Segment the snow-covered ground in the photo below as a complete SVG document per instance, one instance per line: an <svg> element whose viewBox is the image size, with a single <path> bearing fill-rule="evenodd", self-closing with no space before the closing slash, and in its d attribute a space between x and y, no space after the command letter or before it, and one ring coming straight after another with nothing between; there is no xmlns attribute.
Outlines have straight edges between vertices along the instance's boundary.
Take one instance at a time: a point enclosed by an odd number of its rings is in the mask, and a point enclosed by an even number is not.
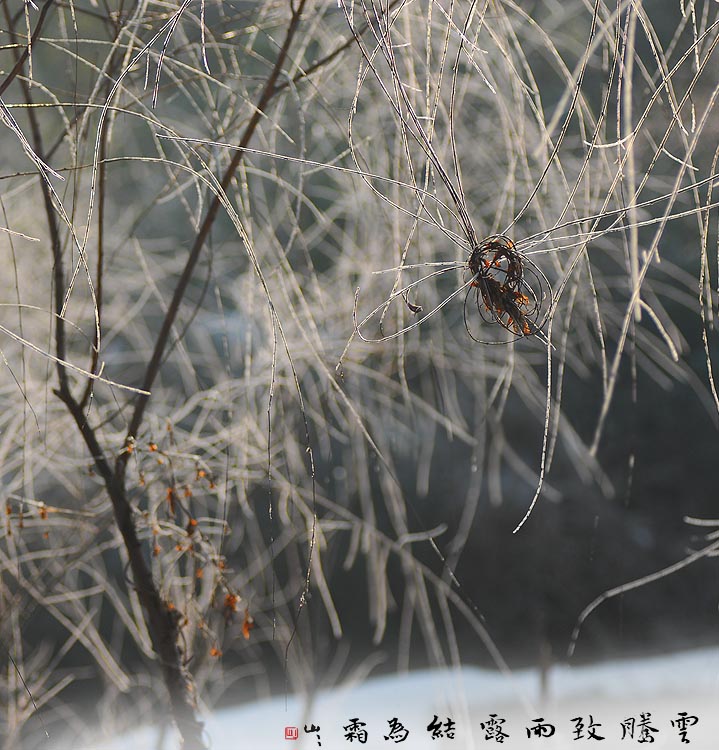
<svg viewBox="0 0 719 750"><path fill-rule="evenodd" d="M541 699L539 675L536 670L516 671L509 675L470 667L457 671L425 671L373 679L319 693L312 701L291 696L245 705L206 717L207 732L212 750L337 750L344 748L423 750L428 748L461 750L484 747L565 749L587 747L620 748L651 744L655 748L690 748L712 750L719 748L719 649L706 649L648 659L630 660L583 667L556 666L549 673L547 698ZM171 736L158 745L158 732L148 727L112 740L98 738L92 750L152 750L178 747ZM555 726L553 736L527 736L527 727L539 718ZM436 715L440 734L446 734L448 718L454 722L454 738L434 737L427 728ZM365 743L345 738L352 719L367 735ZM491 713L505 736L499 744L497 734L487 740ZM688 743L680 741L679 726L670 723L679 719L684 711ZM622 722L634 718L634 737L623 736ZM642 714L657 731L641 732ZM297 728L298 739L285 739L285 727ZM603 741L587 738L591 721L596 724L594 731ZM397 720L408 734L396 725L392 734L389 721ZM583 733L575 732L579 727L577 717L583 720Z"/></svg>

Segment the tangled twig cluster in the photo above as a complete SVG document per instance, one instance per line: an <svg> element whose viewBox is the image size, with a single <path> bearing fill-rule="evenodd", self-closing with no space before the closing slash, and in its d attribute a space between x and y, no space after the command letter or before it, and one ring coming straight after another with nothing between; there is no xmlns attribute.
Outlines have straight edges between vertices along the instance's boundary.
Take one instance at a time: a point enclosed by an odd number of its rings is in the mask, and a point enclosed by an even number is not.
<svg viewBox="0 0 719 750"><path fill-rule="evenodd" d="M473 291L475 292L475 304L480 315L485 322L498 324L517 338L541 334L541 330L547 321L551 311L552 290L548 280L540 268L519 251L513 241L502 234L487 237L473 249L467 263L472 279L465 301L464 313L465 325L470 336L475 340L480 341L472 334L467 317L467 304Z"/></svg>

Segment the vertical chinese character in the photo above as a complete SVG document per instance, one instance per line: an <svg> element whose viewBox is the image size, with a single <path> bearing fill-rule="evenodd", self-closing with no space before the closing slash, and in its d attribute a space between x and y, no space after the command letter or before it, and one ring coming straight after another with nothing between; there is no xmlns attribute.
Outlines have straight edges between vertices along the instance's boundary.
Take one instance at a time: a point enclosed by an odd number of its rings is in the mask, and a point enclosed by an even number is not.
<svg viewBox="0 0 719 750"><path fill-rule="evenodd" d="M526 727L527 735L529 738L534 737L551 737L555 732L555 727L548 723L543 723L544 719L541 717L533 720L534 725L530 727Z"/></svg>
<svg viewBox="0 0 719 750"><path fill-rule="evenodd" d="M676 727L680 736L682 743L690 744L690 740L687 737L688 728L697 724L698 722L698 717L694 716L690 716L685 712L679 712L677 719L671 720L672 726Z"/></svg>
<svg viewBox="0 0 719 750"><path fill-rule="evenodd" d="M655 739L652 733L656 733L660 731L651 725L651 712L641 713L638 723L633 717L629 718L622 722L622 740L628 736L633 739L636 730L638 730L637 742L642 743L653 743Z"/></svg>
<svg viewBox="0 0 719 750"><path fill-rule="evenodd" d="M345 739L351 742L355 740L362 744L366 744L368 736L367 732L364 728L367 724L364 722L360 722L358 718L351 719L349 724L343 727L345 734Z"/></svg>
<svg viewBox="0 0 719 750"><path fill-rule="evenodd" d="M390 731L388 735L384 736L384 740L392 740L396 743L403 742L408 737L409 732L396 717L388 721Z"/></svg>
<svg viewBox="0 0 719 750"><path fill-rule="evenodd" d="M427 727L427 731L431 732L433 740L445 737L449 739L454 739L455 735L455 728L456 724L449 716L444 724L440 721L438 716L436 715Z"/></svg>
<svg viewBox="0 0 719 750"><path fill-rule="evenodd" d="M304 729L305 733L317 733L317 738L318 748L322 745L319 732L321 728L317 725L312 724L309 728L304 724Z"/></svg>
<svg viewBox="0 0 719 750"><path fill-rule="evenodd" d="M574 735L574 740L585 739L605 740L605 736L599 736L596 729L602 725L594 721L592 715L589 715L589 724L586 726L582 717L576 717L570 720L575 723L575 727L573 731Z"/></svg>
<svg viewBox="0 0 719 750"><path fill-rule="evenodd" d="M507 721L503 718L499 718L496 714L490 714L489 719L480 725L485 732L485 740L494 740L499 743L503 743L505 739L510 736L504 732L502 726Z"/></svg>

